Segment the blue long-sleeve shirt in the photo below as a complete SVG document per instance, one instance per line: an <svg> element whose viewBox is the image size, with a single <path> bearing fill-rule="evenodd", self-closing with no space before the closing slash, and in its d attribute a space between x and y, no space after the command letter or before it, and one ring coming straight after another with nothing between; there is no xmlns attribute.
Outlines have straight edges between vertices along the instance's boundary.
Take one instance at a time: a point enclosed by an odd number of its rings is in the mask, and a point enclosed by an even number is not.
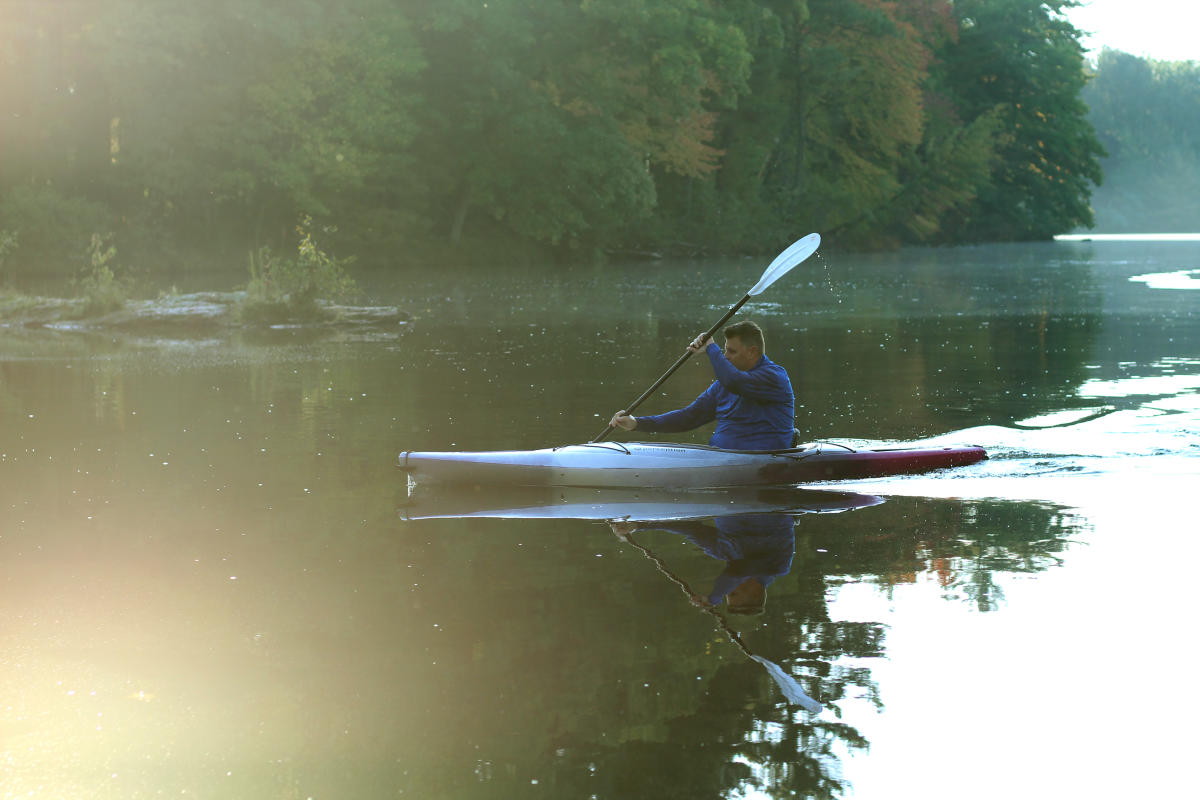
<svg viewBox="0 0 1200 800"><path fill-rule="evenodd" d="M786 371L765 356L749 371L740 371L730 363L716 343L710 342L706 349L716 380L687 407L657 415L637 417L638 429L649 432L681 432L694 429L716 419L717 426L709 442L711 446L736 450L769 450L784 449L791 446L794 426L794 394Z"/></svg>

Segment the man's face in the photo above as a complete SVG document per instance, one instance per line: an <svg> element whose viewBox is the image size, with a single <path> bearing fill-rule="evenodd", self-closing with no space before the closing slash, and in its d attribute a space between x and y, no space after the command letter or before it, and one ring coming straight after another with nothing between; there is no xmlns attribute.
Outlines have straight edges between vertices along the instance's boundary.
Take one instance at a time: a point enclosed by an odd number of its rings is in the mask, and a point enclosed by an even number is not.
<svg viewBox="0 0 1200 800"><path fill-rule="evenodd" d="M758 364L760 356L758 348L752 346L746 347L739 337L727 337L724 350L724 355L734 367L741 371L748 371Z"/></svg>

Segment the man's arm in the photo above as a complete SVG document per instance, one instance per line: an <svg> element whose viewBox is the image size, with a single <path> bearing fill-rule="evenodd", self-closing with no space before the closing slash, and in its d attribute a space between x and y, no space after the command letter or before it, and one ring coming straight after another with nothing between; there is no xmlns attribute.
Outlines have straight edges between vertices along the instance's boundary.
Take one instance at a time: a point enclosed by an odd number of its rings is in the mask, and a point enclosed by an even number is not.
<svg viewBox="0 0 1200 800"><path fill-rule="evenodd" d="M648 432L662 432L669 433L690 431L716 419L716 399L713 393L716 387L715 383L687 407L658 415L635 417L623 410L614 414L609 424L613 427L618 427L626 431L641 430Z"/></svg>
<svg viewBox="0 0 1200 800"><path fill-rule="evenodd" d="M681 432L693 429L715 419L715 400L712 401L712 415L690 425L690 419L700 410L692 408L704 398L703 394L685 409L650 417L633 417L625 409L615 413L609 423L610 427L631 431L637 429L640 423L645 423L643 429L652 432ZM711 341L706 334L699 334L688 346L688 351L693 355L702 351L706 342ZM690 412L684 420L670 418L667 422L669 428L659 427L659 422L676 414L683 414ZM674 427L678 424L687 424L687 427Z"/></svg>
<svg viewBox="0 0 1200 800"><path fill-rule="evenodd" d="M791 386L782 368L772 363L768 366L764 365L747 372L739 370L725 357L718 345L710 342L706 350L717 381L729 391L757 402L783 402L792 399Z"/></svg>
<svg viewBox="0 0 1200 800"><path fill-rule="evenodd" d="M687 407L657 415L645 416L636 418L636 427L643 431L670 433L689 431L713 421L716 417L717 402L715 392L718 385L714 383L692 402Z"/></svg>

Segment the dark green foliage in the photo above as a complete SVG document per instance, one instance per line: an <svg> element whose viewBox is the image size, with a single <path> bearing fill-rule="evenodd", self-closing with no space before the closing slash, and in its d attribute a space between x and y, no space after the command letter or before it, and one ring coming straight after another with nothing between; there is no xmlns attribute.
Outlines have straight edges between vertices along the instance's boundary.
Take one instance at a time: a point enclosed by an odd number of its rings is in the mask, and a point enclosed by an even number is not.
<svg viewBox="0 0 1200 800"><path fill-rule="evenodd" d="M1086 79L1076 31L1055 13L1067 3L1026 0L585 0L578 2L442 0L214 0L210 2L114 0L12 0L0 6L0 147L0 229L16 235L5 263L22 269L75 270L93 234L112 232L127 264L232 262L249 249L293 247L292 223L304 213L339 226L336 249L391 263L450 263L470 259L579 258L601 251L771 251L812 229L843 246L883 246L902 242L1037 238L1090 222L1088 199L1101 152L1078 95Z"/></svg>
<svg viewBox="0 0 1200 800"><path fill-rule="evenodd" d="M69 274L90 263L88 255L92 234L112 229L111 213L104 204L78 195L66 196L51 184L11 186L0 198L0 227L10 231L5 262L18 269L36 266L29 259L36 258L43 263L45 270Z"/></svg>
<svg viewBox="0 0 1200 800"><path fill-rule="evenodd" d="M64 253L44 247L26 216L10 211L10 192L52 190L70 201L101 203L111 222L90 231L81 214L67 231L82 227L81 252L93 230L115 230L124 253L138 253L143 259L168 256L176 249L198 248L229 256L251 245L288 243L292 221L301 213L339 217L351 236L369 238L373 231L358 228L359 210L413 205L414 189L400 179L411 163L406 147L416 131L412 110L418 97L404 85L424 64L403 17L385 0L356 0L339 4L220 0L204 4L167 0L149 6L132 0L108 0L91 4L7 2L0 11L0 53L11 66L0 80L0 101L17 112L6 116L5 160L0 169L4 227L21 232L21 256L57 263ZM367 223L409 221L403 213L363 215ZM57 226L63 214L41 214L42 226Z"/></svg>
<svg viewBox="0 0 1200 800"><path fill-rule="evenodd" d="M131 282L130 278L115 262L117 251L111 242L113 236L93 234L89 247L89 255L90 265L76 281L83 298L80 315L84 317L97 316L119 310L124 307Z"/></svg>
<svg viewBox="0 0 1200 800"><path fill-rule="evenodd" d="M977 201L962 213L952 232L955 241L1040 240L1093 222L1088 200L1091 187L1102 182L1098 159L1104 153L1087 118L1087 110L1080 96L1086 81L1078 33L1058 12L1077 3L1068 0L960 0L953 5L958 21L958 40L943 51L944 65L939 81L953 100L963 121L970 122L989 114L997 114L1003 138L997 144L998 161L990 181L981 188Z"/></svg>
<svg viewBox="0 0 1200 800"><path fill-rule="evenodd" d="M472 235L481 216L526 239L571 247L596 246L619 239L628 223L648 216L655 204L655 174L700 175L714 170L720 156L709 140L715 116L708 106L733 103L743 85L749 61L740 30L717 17L713 4L684 0L566 4L525 0L491 8L474 2L412 3L414 26L430 64L420 86L427 100L422 117L422 132L414 146L423 183L429 187L435 234L454 244Z"/></svg>
<svg viewBox="0 0 1200 800"><path fill-rule="evenodd" d="M317 301L340 299L356 291L357 286L344 270L351 260L340 260L324 251L314 237L312 218L305 216L295 228L299 241L296 258L276 257L266 245L251 253L249 263L250 278L246 288L245 296L236 309L237 316L244 322L268 324L326 319L333 316L329 309ZM334 229L327 229L324 233L336 233Z"/></svg>

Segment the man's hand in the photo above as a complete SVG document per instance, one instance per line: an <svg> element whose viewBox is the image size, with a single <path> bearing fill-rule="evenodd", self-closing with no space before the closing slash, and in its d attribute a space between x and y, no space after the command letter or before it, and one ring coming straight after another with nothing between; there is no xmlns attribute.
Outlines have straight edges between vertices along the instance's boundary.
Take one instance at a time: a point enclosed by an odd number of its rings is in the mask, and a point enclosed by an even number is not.
<svg viewBox="0 0 1200 800"><path fill-rule="evenodd" d="M709 341L709 337L707 333L701 333L688 345L688 350L693 354L701 353L706 347Z"/></svg>
<svg viewBox="0 0 1200 800"><path fill-rule="evenodd" d="M636 429L637 425L637 419L629 414L624 410L615 413L610 421L609 425L613 427L618 427L627 431L632 431Z"/></svg>

